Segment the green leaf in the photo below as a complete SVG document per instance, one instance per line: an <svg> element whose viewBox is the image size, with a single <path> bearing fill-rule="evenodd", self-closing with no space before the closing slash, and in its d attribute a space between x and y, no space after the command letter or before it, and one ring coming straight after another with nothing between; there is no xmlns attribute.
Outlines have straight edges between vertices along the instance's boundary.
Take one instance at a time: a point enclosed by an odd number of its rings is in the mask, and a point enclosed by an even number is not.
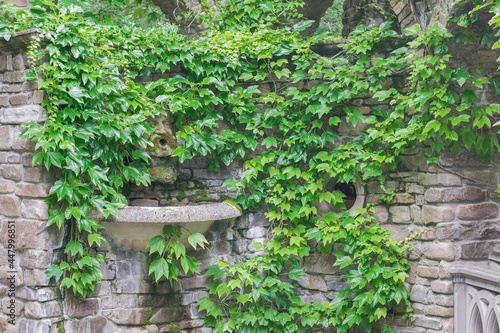
<svg viewBox="0 0 500 333"><path fill-rule="evenodd" d="M310 27L315 21L313 20L305 20L307 21L302 21L294 25L293 28L296 31L301 31L306 29Z"/></svg>
<svg viewBox="0 0 500 333"><path fill-rule="evenodd" d="M208 244L208 242L204 236L202 234L198 233L193 233L188 237L188 241L191 246L192 246L195 250L197 246L200 246L201 248L205 248L205 244Z"/></svg>
<svg viewBox="0 0 500 333"><path fill-rule="evenodd" d="M64 254L69 252L71 256L75 256L77 254L83 255L84 253L83 245L81 243L74 241L69 241L67 245L66 246Z"/></svg>
<svg viewBox="0 0 500 333"><path fill-rule="evenodd" d="M166 247L166 243L165 239L161 236L157 235L150 240L147 245L146 248L147 250L149 247L149 254L152 254L158 251L159 255L163 255L164 252Z"/></svg>
<svg viewBox="0 0 500 333"><path fill-rule="evenodd" d="M489 87L492 92L495 96L500 94L500 75L496 75L491 78L490 80Z"/></svg>
<svg viewBox="0 0 500 333"><path fill-rule="evenodd" d="M150 265L149 270L149 275L153 275L154 278L156 283L163 277L167 278L168 280L169 276L169 266L165 258L161 257L157 257Z"/></svg>

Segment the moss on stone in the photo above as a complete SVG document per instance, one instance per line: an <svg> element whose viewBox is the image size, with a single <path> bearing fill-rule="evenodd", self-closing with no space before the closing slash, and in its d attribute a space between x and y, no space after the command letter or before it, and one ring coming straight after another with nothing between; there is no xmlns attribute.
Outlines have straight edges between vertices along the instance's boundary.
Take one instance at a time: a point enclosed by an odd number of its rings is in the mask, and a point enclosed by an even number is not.
<svg viewBox="0 0 500 333"><path fill-rule="evenodd" d="M223 202L224 202L228 203L232 205L236 208L237 208L240 213L243 214L243 210L242 209L233 199L229 198L225 198Z"/></svg>

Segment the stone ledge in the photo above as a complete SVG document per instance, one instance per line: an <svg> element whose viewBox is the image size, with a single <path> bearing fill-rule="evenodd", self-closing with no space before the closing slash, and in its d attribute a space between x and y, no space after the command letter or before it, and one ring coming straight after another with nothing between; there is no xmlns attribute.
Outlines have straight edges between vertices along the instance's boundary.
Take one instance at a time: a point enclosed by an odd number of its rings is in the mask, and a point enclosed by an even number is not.
<svg viewBox="0 0 500 333"><path fill-rule="evenodd" d="M6 41L4 38L0 39L0 53L3 53L13 51L19 52L19 51L27 48L30 44L33 37L39 34L43 30L37 29L31 29L19 32L13 35L9 41Z"/></svg>
<svg viewBox="0 0 500 333"><path fill-rule="evenodd" d="M164 224L197 222L223 220L235 218L241 216L241 212L233 205L226 202L210 204L187 206L155 207L140 207L136 206L123 208L119 210L119 216L110 215L107 219L101 213L95 212L91 213L92 218L105 222L140 223L164 223Z"/></svg>
<svg viewBox="0 0 500 333"><path fill-rule="evenodd" d="M173 224L181 227L183 233L180 242L186 246L190 246L187 240L190 234L195 233L205 233L215 221L221 221L235 218L241 216L240 210L235 206L226 202L212 204L188 206L160 207L127 207L119 210L119 215L106 218L100 213L95 211L91 212L91 217L100 221L104 227L118 245L127 249L138 251L146 251L146 247L148 243L154 236L162 234L163 226L167 224Z"/></svg>

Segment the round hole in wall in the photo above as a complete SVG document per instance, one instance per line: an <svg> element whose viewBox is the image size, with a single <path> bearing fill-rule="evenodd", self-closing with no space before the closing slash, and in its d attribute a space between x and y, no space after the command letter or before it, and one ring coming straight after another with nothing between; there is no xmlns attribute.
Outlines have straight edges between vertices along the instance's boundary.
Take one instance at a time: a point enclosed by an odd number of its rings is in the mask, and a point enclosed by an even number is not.
<svg viewBox="0 0 500 333"><path fill-rule="evenodd" d="M336 191L340 191L341 192L345 195L344 199L344 203L347 210L351 209L354 205L357 197L356 193L356 189L355 185L351 182L336 182L333 189Z"/></svg>
<svg viewBox="0 0 500 333"><path fill-rule="evenodd" d="M335 191L341 191L344 195L344 204L347 210L351 212L355 209L364 205L365 197L364 187L357 183L353 182L338 182L336 178L326 179L324 190L332 192ZM324 201L320 202L316 202L314 205L317 209L319 215L324 215L329 212L338 210L334 208L332 204L331 204Z"/></svg>
<svg viewBox="0 0 500 333"><path fill-rule="evenodd" d="M165 139L160 139L159 141L160 145L164 146L165 145L167 144L167 140Z"/></svg>

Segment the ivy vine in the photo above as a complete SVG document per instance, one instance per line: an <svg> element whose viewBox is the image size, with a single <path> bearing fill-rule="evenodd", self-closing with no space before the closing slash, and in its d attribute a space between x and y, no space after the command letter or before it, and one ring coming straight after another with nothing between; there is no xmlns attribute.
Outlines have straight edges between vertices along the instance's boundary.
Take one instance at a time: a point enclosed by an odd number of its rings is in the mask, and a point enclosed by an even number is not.
<svg viewBox="0 0 500 333"><path fill-rule="evenodd" d="M409 245L391 239L389 232L373 221L373 206L346 211L341 191L327 191L326 184L331 178L341 182L385 181L384 171L396 169L402 155L408 148L425 149L432 164L442 149L457 151L462 147L473 151L486 162L500 147L490 119L500 111L499 105L480 105L475 91L495 84L494 78L473 76L468 70L451 66L448 50L455 37L434 26L422 31L417 24L404 32L413 40L382 58L372 51L379 41L400 38L387 23L369 29L360 25L349 37L338 57L326 58L311 52L311 44L332 38L322 34L304 39L300 33L312 23L300 20L295 10L301 1L231 0L217 12L200 16L211 29L190 40L177 33L176 26L164 25L145 29L123 16L118 24L95 16L86 2L36 0L28 11L16 11L7 6L0 24L0 36L8 39L13 32L31 28L44 28L31 45L30 57L35 65L25 78L38 80L47 97L43 104L50 117L42 126L29 122L23 135L37 143L33 163L58 168L60 177L50 189L48 225L71 228L71 238L66 247L67 259L49 268L48 275L84 298L89 295L102 275L97 267L103 259L94 249L105 239L97 232L102 226L88 214L93 208L108 217L128 202L122 193L127 183L149 185L147 139L153 128L145 119L165 112L164 104L174 116L179 138L185 143L173 152L182 161L201 155L210 157L209 169L215 171L239 158L246 160L242 179L226 181L228 188L237 188L241 194L236 201L244 208L267 208L266 216L272 223L272 240L255 246L262 254L233 265L220 261L205 272L215 280L208 288L211 296L199 299L198 307L206 312L205 324L220 332L319 332L330 326L343 333L356 327L369 331L400 304L405 316L412 316L405 283L409 266L406 257ZM302 273L300 262L312 252L316 246L322 254L333 253L349 287L338 291L334 300L323 304L303 302L297 295L296 282ZM157 283L162 276L172 281L177 279L178 261L186 273L199 272L199 261L185 255L185 249L174 239L181 236L168 226L149 243L150 253L157 256L149 270ZM353 126L365 124L367 128L359 137L340 141L337 129L343 118ZM364 115L354 103L363 97L387 103ZM143 84L137 82L155 72L168 72L180 65L182 73ZM405 86L386 88L386 81L399 75L405 79ZM325 201L334 208L328 213L318 213L317 204ZM190 239L194 245L204 245L204 239L196 235ZM492 22L498 26L498 14Z"/></svg>

